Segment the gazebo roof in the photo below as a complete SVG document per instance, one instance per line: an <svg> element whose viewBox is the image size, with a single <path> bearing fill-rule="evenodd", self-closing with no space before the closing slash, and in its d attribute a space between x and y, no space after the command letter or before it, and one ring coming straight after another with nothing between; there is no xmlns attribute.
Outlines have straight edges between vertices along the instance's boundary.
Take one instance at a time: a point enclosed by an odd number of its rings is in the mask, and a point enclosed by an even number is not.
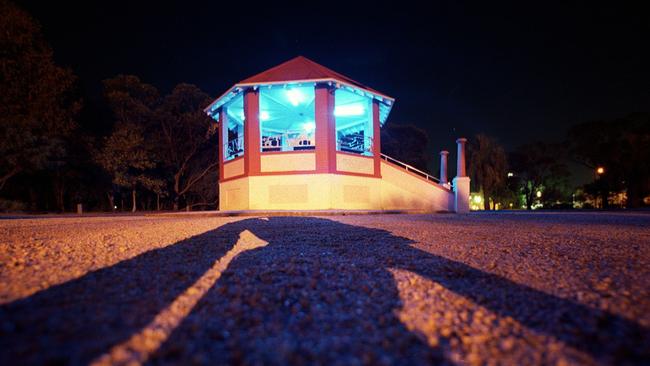
<svg viewBox="0 0 650 366"><path fill-rule="evenodd" d="M339 87L344 87L359 93L365 94L381 102L381 122L384 123L395 99L364 85L348 77L334 71L302 56L298 56L274 67L245 79L236 84L225 93L210 104L205 110L206 113L212 114L220 107L242 91L246 87L255 87L263 85L326 82L334 83Z"/></svg>
<svg viewBox="0 0 650 366"><path fill-rule="evenodd" d="M236 85L252 85L273 83L291 81L305 81L336 80L341 81L372 92L383 96L383 94L345 76L302 56L298 56L272 68L243 80Z"/></svg>

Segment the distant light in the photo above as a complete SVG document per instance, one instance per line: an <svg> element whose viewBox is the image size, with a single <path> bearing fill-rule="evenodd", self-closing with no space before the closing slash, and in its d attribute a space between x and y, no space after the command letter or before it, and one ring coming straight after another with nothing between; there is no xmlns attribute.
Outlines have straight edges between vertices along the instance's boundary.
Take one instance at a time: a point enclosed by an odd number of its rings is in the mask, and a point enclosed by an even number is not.
<svg viewBox="0 0 650 366"><path fill-rule="evenodd" d="M475 203L480 204L482 201L482 197L478 195L475 195L473 199Z"/></svg>
<svg viewBox="0 0 650 366"><path fill-rule="evenodd" d="M293 106L297 106L305 100L305 97L301 91L297 89L290 89L285 92L289 101Z"/></svg>
<svg viewBox="0 0 650 366"><path fill-rule="evenodd" d="M261 121L265 121L269 119L270 117L269 113L266 111L261 111L259 117Z"/></svg>
<svg viewBox="0 0 650 366"><path fill-rule="evenodd" d="M507 175L507 177L513 177L514 175L514 173L510 172L508 172Z"/></svg>
<svg viewBox="0 0 650 366"><path fill-rule="evenodd" d="M359 116L364 114L365 113L365 109L363 105L361 104L349 104L351 105L346 105L336 106L334 111L334 115L337 116Z"/></svg>
<svg viewBox="0 0 650 366"><path fill-rule="evenodd" d="M542 197L542 193L541 191L537 191L536 194L537 198L541 198Z"/></svg>
<svg viewBox="0 0 650 366"><path fill-rule="evenodd" d="M305 123L304 122L302 126L304 131L308 132L309 133L315 130L315 122L313 121L309 121Z"/></svg>
<svg viewBox="0 0 650 366"><path fill-rule="evenodd" d="M114 208L115 209L119 208L115 205Z"/></svg>
<svg viewBox="0 0 650 366"><path fill-rule="evenodd" d="M600 175L604 174L605 170L604 167L600 166L602 167L597 167L596 172L596 173Z"/></svg>

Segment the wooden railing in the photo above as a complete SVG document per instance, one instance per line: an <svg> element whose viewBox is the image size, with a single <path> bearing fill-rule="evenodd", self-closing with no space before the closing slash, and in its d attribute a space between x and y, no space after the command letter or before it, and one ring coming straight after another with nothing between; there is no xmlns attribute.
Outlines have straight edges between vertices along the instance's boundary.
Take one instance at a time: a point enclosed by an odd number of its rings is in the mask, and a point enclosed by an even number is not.
<svg viewBox="0 0 650 366"><path fill-rule="evenodd" d="M439 184L440 182L439 178L437 178L426 173L403 162L388 156L382 153L380 156L384 160L400 167L406 170L406 171L411 172L420 176L428 181L431 181Z"/></svg>

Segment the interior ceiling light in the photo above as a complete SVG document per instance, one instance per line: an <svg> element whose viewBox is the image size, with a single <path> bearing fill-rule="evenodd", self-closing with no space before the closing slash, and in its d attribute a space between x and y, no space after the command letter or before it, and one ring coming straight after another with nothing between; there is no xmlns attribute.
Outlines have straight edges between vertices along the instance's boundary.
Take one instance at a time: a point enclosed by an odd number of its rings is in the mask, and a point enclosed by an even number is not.
<svg viewBox="0 0 650 366"><path fill-rule="evenodd" d="M334 115L337 116L359 116L364 114L365 113L365 109L363 105L361 104L351 104L347 105L335 106Z"/></svg>
<svg viewBox="0 0 650 366"><path fill-rule="evenodd" d="M304 102L305 98L303 94L300 90L296 89L290 89L285 92L289 101L293 106L297 106L301 103Z"/></svg>

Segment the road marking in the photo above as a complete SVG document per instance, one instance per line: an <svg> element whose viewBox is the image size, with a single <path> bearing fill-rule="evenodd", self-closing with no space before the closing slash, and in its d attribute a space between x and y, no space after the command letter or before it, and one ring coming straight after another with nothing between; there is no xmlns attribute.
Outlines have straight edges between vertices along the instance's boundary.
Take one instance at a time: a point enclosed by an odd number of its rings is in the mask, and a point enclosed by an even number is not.
<svg viewBox="0 0 650 366"><path fill-rule="evenodd" d="M217 281L233 259L238 255L246 251L266 246L268 242L260 239L247 229L240 233L239 238L235 246L222 257L193 284L180 295L168 306L159 313L147 326L124 342L115 346L108 352L95 359L90 365L137 365L146 362L153 353L163 344L209 290Z"/></svg>

